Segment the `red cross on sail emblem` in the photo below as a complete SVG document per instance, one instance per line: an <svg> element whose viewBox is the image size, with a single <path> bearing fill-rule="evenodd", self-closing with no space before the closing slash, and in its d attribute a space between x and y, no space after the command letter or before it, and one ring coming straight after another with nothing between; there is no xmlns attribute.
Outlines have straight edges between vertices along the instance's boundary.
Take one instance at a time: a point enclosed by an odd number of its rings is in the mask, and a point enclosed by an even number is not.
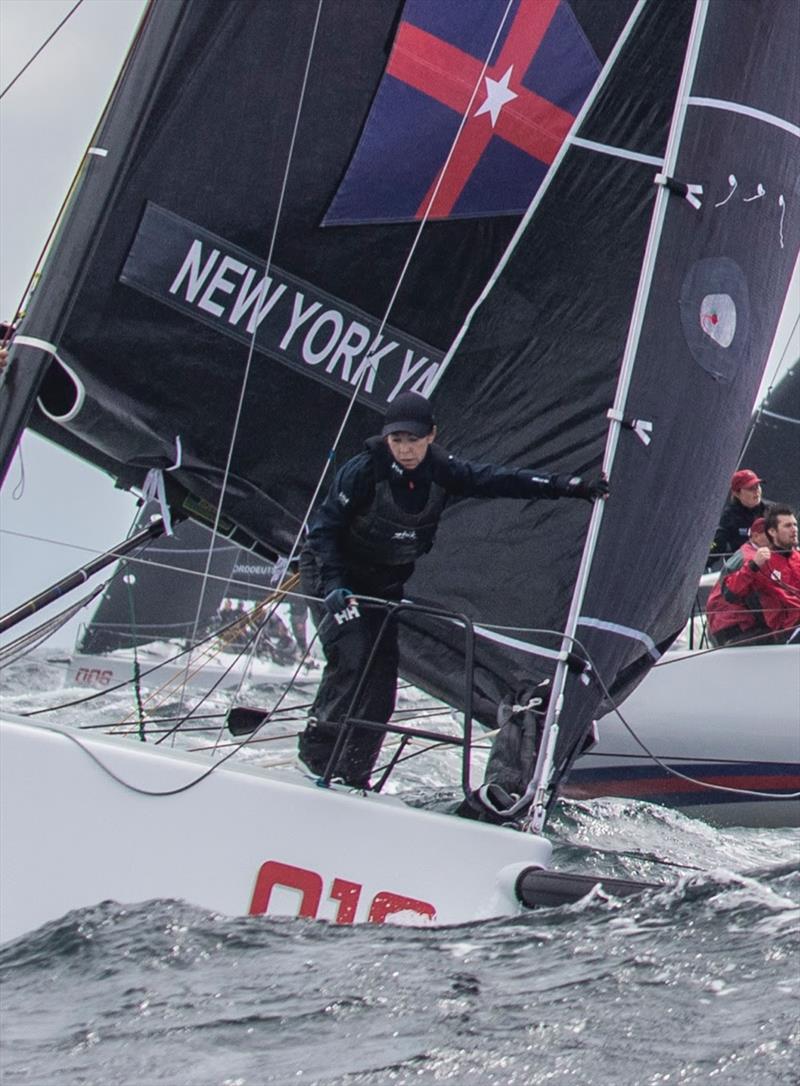
<svg viewBox="0 0 800 1086"><path fill-rule="evenodd" d="M482 63L471 55L409 23L401 23L386 73L436 99L462 115L466 112L478 83L484 82L474 100L438 189L439 177L435 179L418 208L417 218L427 213L434 217L444 217L450 213L492 138L497 136L548 165L552 162L574 119L573 115L525 87L522 80L559 6L559 0L521 0L498 56L482 73Z"/></svg>
<svg viewBox="0 0 800 1086"><path fill-rule="evenodd" d="M601 63L567 0L406 0L388 61L346 171L322 223L326 226L419 220L426 215L435 220L522 213L529 205L597 78Z"/></svg>

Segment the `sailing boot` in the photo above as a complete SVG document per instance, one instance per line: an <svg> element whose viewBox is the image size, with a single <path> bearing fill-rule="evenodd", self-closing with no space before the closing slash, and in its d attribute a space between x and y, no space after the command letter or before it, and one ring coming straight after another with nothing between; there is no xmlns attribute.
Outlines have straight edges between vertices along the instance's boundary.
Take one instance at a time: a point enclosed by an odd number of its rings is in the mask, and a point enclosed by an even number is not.
<svg viewBox="0 0 800 1086"><path fill-rule="evenodd" d="M338 729L313 717L309 717L306 728L300 735L298 741L298 757L314 775L321 776L325 773L337 737Z"/></svg>

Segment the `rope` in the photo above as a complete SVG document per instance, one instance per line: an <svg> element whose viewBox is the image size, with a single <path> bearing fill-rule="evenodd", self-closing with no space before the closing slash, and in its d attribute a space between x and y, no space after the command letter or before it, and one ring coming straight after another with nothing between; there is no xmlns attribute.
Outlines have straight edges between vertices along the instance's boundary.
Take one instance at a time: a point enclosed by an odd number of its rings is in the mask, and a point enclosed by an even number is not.
<svg viewBox="0 0 800 1086"><path fill-rule="evenodd" d="M83 0L78 0L66 15L41 45L0 93L0 101L5 95L31 65L43 51L50 42L82 4Z"/></svg>
<svg viewBox="0 0 800 1086"><path fill-rule="evenodd" d="M30 653L70 621L81 609L89 604L106 588L111 581L107 581L94 589L80 600L70 606L30 631L24 634L0 648L0 670L4 669Z"/></svg>
<svg viewBox="0 0 800 1086"><path fill-rule="evenodd" d="M428 223L431 211L443 182L463 129L469 117L476 97L481 86L492 55L512 7L513 0L508 0L494 38L489 48L443 165L423 215L380 322L373 343L379 342L420 241L422 233ZM369 358L368 354L360 371L360 375L353 389L339 427L294 541L287 563L291 563L295 557L303 534L322 487L329 468L332 463L355 405L358 395L367 376Z"/></svg>
<svg viewBox="0 0 800 1086"><path fill-rule="evenodd" d="M234 450L238 434L247 386L253 359L258 325L255 320L250 342L224 471L219 500L217 504L209 549L206 562L203 586L199 598L192 639L195 638L205 592L206 579L209 572L212 558L214 542L220 521L231 468ZM308 80L313 52L315 47L323 0L319 0L318 4L294 121L293 128L268 250L263 281L266 284L270 269L288 181Z"/></svg>

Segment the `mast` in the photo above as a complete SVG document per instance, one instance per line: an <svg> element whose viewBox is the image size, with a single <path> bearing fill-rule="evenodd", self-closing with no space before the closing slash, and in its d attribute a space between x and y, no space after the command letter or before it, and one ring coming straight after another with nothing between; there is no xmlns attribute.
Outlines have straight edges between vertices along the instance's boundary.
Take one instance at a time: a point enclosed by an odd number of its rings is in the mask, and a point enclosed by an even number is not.
<svg viewBox="0 0 800 1086"><path fill-rule="evenodd" d="M564 632L560 658L557 664L533 777L520 803L530 801L530 832L540 833L546 817L549 788L554 769L554 758L568 668L567 658L575 649L578 623L595 557L596 547L606 503L599 501L594 504L588 533ZM609 413L610 424L602 468L613 486L613 467L623 423L628 393L635 364L645 311L649 297L669 198L669 188L660 184L656 197L648 240L613 407ZM686 56L667 145L663 170L667 177L672 177L677 160L687 107L688 90L694 77L708 9L708 0L698 0L686 51Z"/></svg>
<svg viewBox="0 0 800 1086"><path fill-rule="evenodd" d="M48 279L47 290L36 289L28 305L23 335L12 340L0 398L0 484L4 480L20 438L36 403L37 395L50 367L57 383L71 380L69 365L59 357L59 342L76 295L100 240L102 224L107 220L114 196L136 154L143 121L151 107L160 72L171 47L173 35L182 18L184 6L181 0L166 4L149 3L115 87L77 173L43 269Z"/></svg>
<svg viewBox="0 0 800 1086"><path fill-rule="evenodd" d="M688 599L704 566L719 494L734 468L800 248L795 188L800 90L796 7L780 1L768 7L728 1L698 0L663 166L654 181L659 186L603 462L612 474L610 503L594 512L566 635L595 668L589 682L604 691L603 712L633 688L686 621ZM577 753L598 705L562 664L535 774L524 798L533 799L532 828L541 827L555 787ZM640 558L630 566L624 560L629 549ZM560 735L566 715L569 719L568 735Z"/></svg>

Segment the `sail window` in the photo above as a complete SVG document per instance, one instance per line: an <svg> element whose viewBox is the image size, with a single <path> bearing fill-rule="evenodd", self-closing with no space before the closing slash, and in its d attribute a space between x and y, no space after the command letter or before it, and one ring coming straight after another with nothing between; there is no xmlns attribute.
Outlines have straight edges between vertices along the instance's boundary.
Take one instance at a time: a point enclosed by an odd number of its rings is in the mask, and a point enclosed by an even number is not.
<svg viewBox="0 0 800 1086"><path fill-rule="evenodd" d="M718 381L731 382L745 366L750 338L750 305L748 285L744 273L737 263L727 257L714 257L701 260L691 266L683 282L680 297L680 313L683 332L692 356L701 367Z"/></svg>

